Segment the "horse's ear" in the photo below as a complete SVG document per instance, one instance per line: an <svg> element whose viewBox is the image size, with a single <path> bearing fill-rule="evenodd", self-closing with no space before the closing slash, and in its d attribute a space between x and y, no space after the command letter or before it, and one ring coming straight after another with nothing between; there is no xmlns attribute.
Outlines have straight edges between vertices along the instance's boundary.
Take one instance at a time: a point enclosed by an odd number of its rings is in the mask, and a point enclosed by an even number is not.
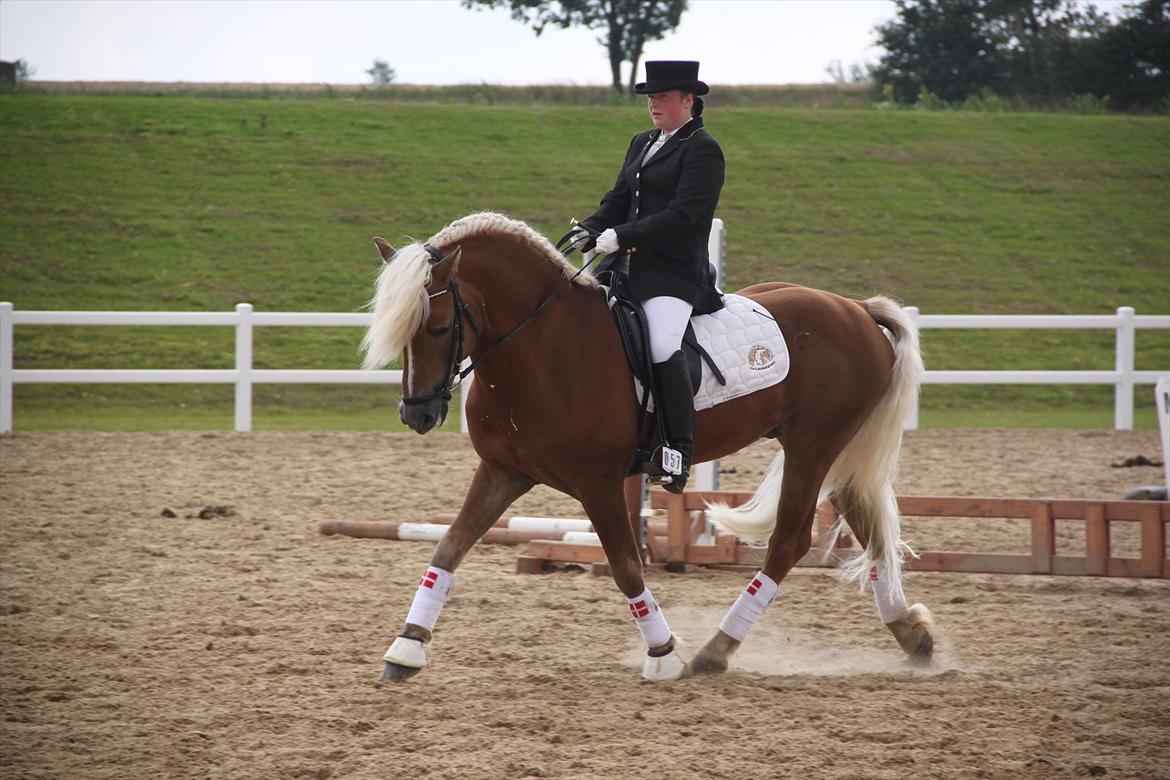
<svg viewBox="0 0 1170 780"><path fill-rule="evenodd" d="M447 256L446 260L450 265L450 273L453 274L457 271L462 249L461 245L454 247Z"/></svg>
<svg viewBox="0 0 1170 780"><path fill-rule="evenodd" d="M376 245L382 257L384 263L388 263L393 259L396 254L396 251L389 242L382 238L376 236L372 239Z"/></svg>
<svg viewBox="0 0 1170 780"><path fill-rule="evenodd" d="M447 284L452 277L457 273L459 261L461 254L461 246L458 246L453 249L447 251L443 259L432 267L432 283L442 285Z"/></svg>

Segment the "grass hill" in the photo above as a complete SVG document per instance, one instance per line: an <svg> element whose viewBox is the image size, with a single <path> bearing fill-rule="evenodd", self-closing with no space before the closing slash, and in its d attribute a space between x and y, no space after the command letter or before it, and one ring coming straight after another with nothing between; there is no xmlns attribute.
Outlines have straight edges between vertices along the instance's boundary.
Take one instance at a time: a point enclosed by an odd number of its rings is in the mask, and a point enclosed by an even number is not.
<svg viewBox="0 0 1170 780"><path fill-rule="evenodd" d="M378 261L370 235L428 237L454 218L485 208L509 213L555 238L571 216L586 216L611 184L629 136L648 125L642 107L430 104L387 100L30 94L0 94L0 297L23 309L227 310L246 300L260 310L355 311L367 300ZM1130 304L1141 314L1170 314L1170 117L711 107L705 120L727 154L728 176L719 211L728 228L728 289L768 279L785 279L859 297L886 292L927 313L1108 313ZM16 428L231 427L229 386L30 386L17 386ZM17 367L230 367L233 340L228 328L18 328ZM924 392L923 423L1110 426L1112 405L1109 388L927 388ZM926 332L924 348L929 368L1111 368L1113 336L1105 332ZM387 427L396 423L391 394L373 387L269 386L256 388L257 427ZM256 365L273 368L353 368L358 331L266 328L257 332ZM1167 369L1170 337L1146 332L1138 334L1139 369Z"/></svg>

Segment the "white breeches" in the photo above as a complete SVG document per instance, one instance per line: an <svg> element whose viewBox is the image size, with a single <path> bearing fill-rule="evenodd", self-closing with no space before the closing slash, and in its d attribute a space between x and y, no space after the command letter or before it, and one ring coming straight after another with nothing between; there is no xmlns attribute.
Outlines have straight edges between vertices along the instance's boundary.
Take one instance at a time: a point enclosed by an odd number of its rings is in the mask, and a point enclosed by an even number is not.
<svg viewBox="0 0 1170 780"><path fill-rule="evenodd" d="M650 340L651 359L654 364L666 361L681 348L682 340L692 312L692 306L685 301L671 296L660 296L644 300L643 307L646 317Z"/></svg>

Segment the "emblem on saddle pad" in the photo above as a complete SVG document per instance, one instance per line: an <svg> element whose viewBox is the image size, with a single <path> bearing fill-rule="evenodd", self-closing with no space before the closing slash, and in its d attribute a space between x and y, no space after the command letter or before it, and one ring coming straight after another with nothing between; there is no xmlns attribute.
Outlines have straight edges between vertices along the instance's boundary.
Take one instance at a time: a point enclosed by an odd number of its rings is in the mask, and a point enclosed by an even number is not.
<svg viewBox="0 0 1170 780"><path fill-rule="evenodd" d="M748 366L753 370L764 370L774 365L775 359L771 350L764 346L756 345L751 347L748 356Z"/></svg>

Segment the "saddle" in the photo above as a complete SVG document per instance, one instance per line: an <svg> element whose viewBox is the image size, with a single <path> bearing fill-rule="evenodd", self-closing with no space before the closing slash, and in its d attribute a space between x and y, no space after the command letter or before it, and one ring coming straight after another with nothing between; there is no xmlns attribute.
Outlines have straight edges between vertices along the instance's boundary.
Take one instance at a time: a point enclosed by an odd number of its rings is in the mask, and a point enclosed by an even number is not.
<svg viewBox="0 0 1170 780"><path fill-rule="evenodd" d="M603 260L594 275L606 290L607 301L631 370L643 389L638 412L638 428L647 431L636 450L629 474L641 473L643 465L651 460L654 433L661 438L662 428L657 410L662 407L657 401L658 394L648 346L649 340L646 319L640 302L632 297L628 291L629 257L614 253ZM726 385L726 380L710 355L697 340L692 323L688 323L683 339L682 348L686 358L692 393L697 393L702 383L702 365L704 361L720 385ZM694 315L709 314L722 308L721 300L718 305L707 305L695 310ZM715 269L712 264L708 269L710 285L714 290ZM654 413L648 409L651 397L656 400ZM646 418L651 415L650 426L645 426Z"/></svg>

